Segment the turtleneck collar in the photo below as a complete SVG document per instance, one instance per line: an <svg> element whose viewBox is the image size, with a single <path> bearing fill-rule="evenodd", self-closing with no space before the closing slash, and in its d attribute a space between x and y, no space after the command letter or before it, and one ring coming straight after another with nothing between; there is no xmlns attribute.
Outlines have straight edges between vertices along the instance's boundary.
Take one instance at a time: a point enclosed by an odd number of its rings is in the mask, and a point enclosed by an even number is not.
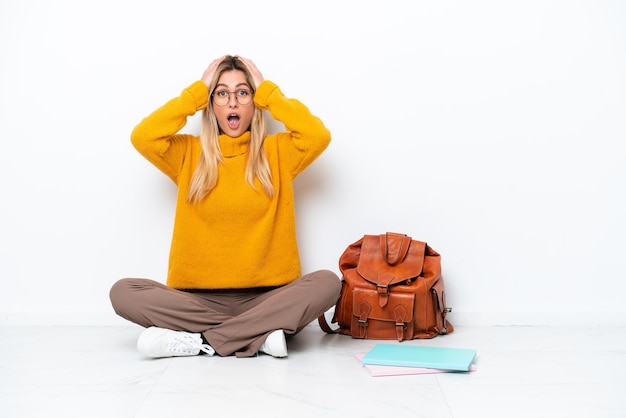
<svg viewBox="0 0 626 418"><path fill-rule="evenodd" d="M231 137L224 134L219 134L219 142L222 153L224 157L233 157L247 153L251 134L250 131L245 131L241 136L237 137Z"/></svg>

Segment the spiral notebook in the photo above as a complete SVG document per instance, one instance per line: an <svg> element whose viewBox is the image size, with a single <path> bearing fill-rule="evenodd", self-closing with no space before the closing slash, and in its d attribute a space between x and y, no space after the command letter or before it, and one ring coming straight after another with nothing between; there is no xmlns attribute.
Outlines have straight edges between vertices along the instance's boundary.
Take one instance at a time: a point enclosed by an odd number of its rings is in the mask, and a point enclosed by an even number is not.
<svg viewBox="0 0 626 418"><path fill-rule="evenodd" d="M402 344L381 344L376 345L361 358L361 363L365 365L399 366L464 371L469 371L476 354L476 349L437 347L417 346Z"/></svg>

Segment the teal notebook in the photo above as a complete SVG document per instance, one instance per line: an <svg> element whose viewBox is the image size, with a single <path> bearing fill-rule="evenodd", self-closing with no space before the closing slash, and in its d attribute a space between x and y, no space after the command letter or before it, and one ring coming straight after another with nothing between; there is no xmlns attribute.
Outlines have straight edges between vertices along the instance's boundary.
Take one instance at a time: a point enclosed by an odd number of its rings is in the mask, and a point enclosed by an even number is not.
<svg viewBox="0 0 626 418"><path fill-rule="evenodd" d="M397 366L427 368L462 371L469 371L476 354L476 350L472 349L456 348L432 347L418 346L395 344L376 344L361 360L361 364L372 365Z"/></svg>

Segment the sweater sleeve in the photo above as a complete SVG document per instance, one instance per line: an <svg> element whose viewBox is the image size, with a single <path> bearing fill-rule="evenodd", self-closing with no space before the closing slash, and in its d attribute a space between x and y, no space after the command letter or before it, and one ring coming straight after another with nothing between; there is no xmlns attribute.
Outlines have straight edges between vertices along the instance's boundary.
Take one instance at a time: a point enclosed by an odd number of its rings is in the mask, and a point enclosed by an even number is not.
<svg viewBox="0 0 626 418"><path fill-rule="evenodd" d="M186 149L192 136L183 134L176 135L186 124L188 117L207 107L208 95L207 87L202 81L198 80L183 90L179 96L172 99L143 119L133 130L131 134L131 142L138 152L176 183L178 182L178 177L186 153Z"/></svg>
<svg viewBox="0 0 626 418"><path fill-rule="evenodd" d="M285 97L277 85L268 80L264 80L259 86L255 94L255 103L260 109L268 110L272 118L282 122L288 132L278 134L278 145L282 153L287 153L291 162L290 172L294 178L314 161L327 147L331 140L330 132L319 118L313 115L307 107L298 100Z"/></svg>

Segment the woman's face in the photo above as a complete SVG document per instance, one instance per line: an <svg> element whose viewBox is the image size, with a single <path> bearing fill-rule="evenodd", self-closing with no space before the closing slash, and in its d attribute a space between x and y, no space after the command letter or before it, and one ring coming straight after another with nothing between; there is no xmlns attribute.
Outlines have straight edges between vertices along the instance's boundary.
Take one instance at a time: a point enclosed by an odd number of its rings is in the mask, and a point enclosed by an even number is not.
<svg viewBox="0 0 626 418"><path fill-rule="evenodd" d="M250 126L254 112L255 105L254 105L252 89L247 82L244 72L237 70L230 70L222 73L213 92L213 110L216 116L218 125L221 132L231 137L238 137L248 130Z"/></svg>

